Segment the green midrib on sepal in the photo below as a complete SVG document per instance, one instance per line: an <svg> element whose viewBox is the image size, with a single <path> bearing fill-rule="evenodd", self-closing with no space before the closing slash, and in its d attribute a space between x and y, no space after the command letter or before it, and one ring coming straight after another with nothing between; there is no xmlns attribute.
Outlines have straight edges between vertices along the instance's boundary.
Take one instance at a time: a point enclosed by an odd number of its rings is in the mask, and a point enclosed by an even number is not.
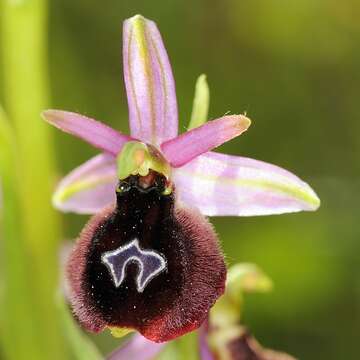
<svg viewBox="0 0 360 360"><path fill-rule="evenodd" d="M92 189L93 188L100 185L109 183L113 180L113 176L109 175L110 176L102 177L84 178L83 180L79 180L72 183L65 187L58 189L54 194L52 198L53 203L55 206L65 202L77 193Z"/></svg>
<svg viewBox="0 0 360 360"><path fill-rule="evenodd" d="M187 172L190 176L199 177L199 179L206 181L211 181L220 182L221 184L242 187L240 186L249 187L260 188L277 192L281 194L285 194L302 201L312 207L310 208L316 210L320 205L320 200L313 191L308 189L304 189L299 186L295 186L290 184L287 184L288 180L283 176L283 183L279 182L275 182L270 180L264 179L260 180L254 179L255 180L245 179L231 179L223 177L218 176L204 175L204 173L197 173L183 169L182 170L183 172Z"/></svg>

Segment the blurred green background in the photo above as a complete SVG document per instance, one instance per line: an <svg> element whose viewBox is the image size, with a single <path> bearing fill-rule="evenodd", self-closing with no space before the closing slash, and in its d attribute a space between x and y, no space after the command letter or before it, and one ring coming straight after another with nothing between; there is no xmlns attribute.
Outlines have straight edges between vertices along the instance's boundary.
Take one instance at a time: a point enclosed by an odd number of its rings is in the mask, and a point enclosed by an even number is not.
<svg viewBox="0 0 360 360"><path fill-rule="evenodd" d="M175 76L180 114L180 130L184 131L190 116L195 80L200 73L207 73L211 94L210 116L215 118L229 111L237 113L246 111L254 123L246 134L219 149L224 152L252 157L276 164L292 171L311 184L322 200L322 206L318 212L254 218L217 218L213 219L230 264L238 261L255 262L267 272L276 284L271 294L247 296L244 321L262 344L271 348L284 350L301 359L359 359L358 339L360 334L360 134L359 102L360 90L360 2L355 0L185 0L150 1L124 0L51 0L49 21L51 94L53 107L82 113L104 121L124 132L128 132L126 99L122 77L121 48L122 20L138 13L156 21L164 38ZM60 177L96 153L94 149L70 136L54 131ZM66 238L75 238L88 218L67 214L63 218ZM109 351L117 343L107 333L93 338L104 351Z"/></svg>

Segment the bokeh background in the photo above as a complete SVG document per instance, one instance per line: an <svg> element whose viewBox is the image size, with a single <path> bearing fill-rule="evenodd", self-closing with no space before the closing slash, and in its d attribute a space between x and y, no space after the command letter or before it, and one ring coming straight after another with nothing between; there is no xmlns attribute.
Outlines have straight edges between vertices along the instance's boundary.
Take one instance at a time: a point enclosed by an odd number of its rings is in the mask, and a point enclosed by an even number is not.
<svg viewBox="0 0 360 360"><path fill-rule="evenodd" d="M323 201L319 212L265 217L241 218L214 218L229 264L241 261L258 263L274 281L274 291L267 295L247 295L244 321L262 344L271 348L284 350L301 359L318 360L359 359L360 311L360 124L359 107L360 85L360 1L352 0L170 0L165 1L131 0L51 0L49 21L51 95L53 107L82 113L100 119L124 132L128 132L126 99L122 77L121 49L122 21L138 12L156 21L164 38L175 76L180 114L180 130L184 131L190 117L195 80L200 73L207 73L211 94L210 117L215 118L229 112L246 112L253 122L247 133L222 147L220 151L252 157L276 164L292 171L311 184ZM95 153L94 149L72 137L54 131L59 178ZM62 218L67 239L75 238L87 220L85 216L67 215ZM107 333L93 338L103 351L109 351L117 343Z"/></svg>

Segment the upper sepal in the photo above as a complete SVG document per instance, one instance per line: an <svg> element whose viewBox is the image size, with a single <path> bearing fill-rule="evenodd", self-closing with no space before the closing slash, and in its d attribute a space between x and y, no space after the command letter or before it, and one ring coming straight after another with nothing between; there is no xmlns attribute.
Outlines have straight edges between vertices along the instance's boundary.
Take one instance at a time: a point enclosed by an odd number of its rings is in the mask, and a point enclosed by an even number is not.
<svg viewBox="0 0 360 360"><path fill-rule="evenodd" d="M177 99L176 101L175 85L169 60L159 30L154 22L146 19L140 15L137 15L124 22L123 33L123 54L124 76L128 101L129 113L129 121L132 136L145 142L158 146L164 141L174 138L177 134L178 128Z"/></svg>

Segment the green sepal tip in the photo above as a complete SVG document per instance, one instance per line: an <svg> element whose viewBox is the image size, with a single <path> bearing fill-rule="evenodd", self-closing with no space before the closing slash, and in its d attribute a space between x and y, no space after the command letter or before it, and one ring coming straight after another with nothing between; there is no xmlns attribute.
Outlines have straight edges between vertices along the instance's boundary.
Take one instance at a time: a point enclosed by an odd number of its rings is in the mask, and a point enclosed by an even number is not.
<svg viewBox="0 0 360 360"><path fill-rule="evenodd" d="M188 128L188 130L198 127L202 125L207 121L208 117L209 106L210 100L210 92L208 84L206 79L206 75L204 73L198 77L195 87L195 92L192 111L191 118Z"/></svg>

